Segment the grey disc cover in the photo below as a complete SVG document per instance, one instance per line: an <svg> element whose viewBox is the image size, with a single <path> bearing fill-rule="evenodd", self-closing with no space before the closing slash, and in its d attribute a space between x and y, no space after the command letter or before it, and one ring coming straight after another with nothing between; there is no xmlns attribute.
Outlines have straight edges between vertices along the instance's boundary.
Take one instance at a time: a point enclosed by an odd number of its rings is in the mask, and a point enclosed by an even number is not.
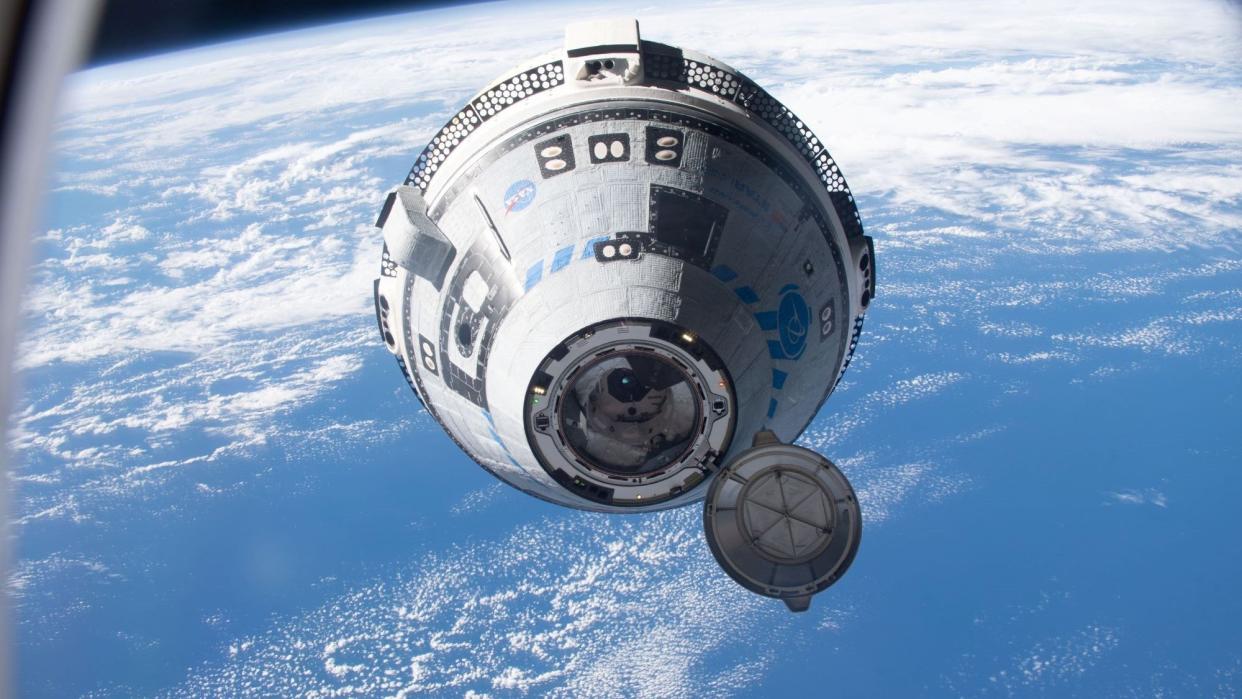
<svg viewBox="0 0 1242 699"><path fill-rule="evenodd" d="M810 596L835 583L852 563L861 539L861 513L854 491L842 472L829 460L809 449L781 443L766 431L755 438L755 446L739 454L717 474L707 494L704 512L704 524L707 541L718 563L736 582L757 593L784 600L794 612L808 609Z"/></svg>

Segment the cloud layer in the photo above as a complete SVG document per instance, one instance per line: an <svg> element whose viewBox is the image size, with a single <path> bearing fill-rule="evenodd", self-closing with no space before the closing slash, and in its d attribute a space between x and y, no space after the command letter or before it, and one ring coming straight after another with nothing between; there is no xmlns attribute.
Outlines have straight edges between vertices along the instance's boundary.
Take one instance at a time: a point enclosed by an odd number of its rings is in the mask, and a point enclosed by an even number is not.
<svg viewBox="0 0 1242 699"><path fill-rule="evenodd" d="M509 67L559 43L561 26L597 8L493 5L401 16L273 37L89 71L74 77L57 134L58 169L27 309L20 359L26 387L9 440L20 456L13 530L26 547L10 581L25 632L56 663L59 637L87 633L81 610L108 606L150 571L126 555L123 526L151 528L204 515L199 503L253 496L257 473L294 482L330 454L358 452L429 427L377 342L368 297L381 243L371 224L385 190L399 180L427 139L471 93ZM1241 27L1236 8L1217 2L962 2L935 6L911 2L799 3L780 7L734 2L637 8L645 37L704 50L748 73L807 120L844 166L877 247L880 288L851 372L801 441L837 460L858 488L869 526L882 533L984 485L994 464L969 455L1022 426L1022 404L1047 385L1130 386L1171 362L1236 370L1242 317L1242 96ZM860 633L877 606L856 588L815 607L809 626L728 583L703 547L693 509L628 520L562 513L515 525L516 494L475 481L443 494L457 523L492 517L503 526L488 535L438 532L429 558L357 573L302 612L257 619L235 633L225 609L186 633L227 640L169 663L194 670L171 694L684 696L743 693L783 661L770 638L818 649L841 632ZM1006 622L1013 646L960 674L927 681L954 693L1073 692L1125 647L1127 631L1100 614L1055 633L1027 633L1025 612ZM1172 509L1182 501L1138 478L1089 490L1090 502ZM280 443L287 461L260 464L256 451ZM95 683L150 695L121 675ZM126 639L108 629L107 648L129 651ZM184 575L167 574L174 597Z"/></svg>

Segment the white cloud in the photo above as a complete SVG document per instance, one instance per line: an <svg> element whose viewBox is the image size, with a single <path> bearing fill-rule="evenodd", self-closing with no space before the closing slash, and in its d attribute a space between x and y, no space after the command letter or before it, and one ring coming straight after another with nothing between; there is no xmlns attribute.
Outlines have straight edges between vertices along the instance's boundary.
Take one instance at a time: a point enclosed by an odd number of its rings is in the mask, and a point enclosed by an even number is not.
<svg viewBox="0 0 1242 699"><path fill-rule="evenodd" d="M484 487L466 494L451 510L454 515L463 515L474 514L487 508L503 494L505 487L501 482L497 481Z"/></svg>
<svg viewBox="0 0 1242 699"><path fill-rule="evenodd" d="M1014 659L1013 665L992 675L988 679L993 685L1011 693L1023 688L1034 689L1045 692L1060 687L1070 686L1098 664L1102 658L1117 647L1120 642L1119 630L1095 624L1091 624L1066 636L1036 644Z"/></svg>
<svg viewBox="0 0 1242 699"><path fill-rule="evenodd" d="M1062 351L1035 351L1021 354L1015 354L1004 352L988 355L989 359L1008 364L1026 364L1056 362L1072 362L1077 360L1076 356L1070 353Z"/></svg>
<svg viewBox="0 0 1242 699"><path fill-rule="evenodd" d="M1094 347L1110 349L1136 349L1146 353L1170 355L1188 355L1196 350L1195 341L1179 329L1180 319L1172 316L1152 320L1140 325L1113 332L1078 333L1057 333L1052 335L1053 341L1084 347Z"/></svg>
<svg viewBox="0 0 1242 699"><path fill-rule="evenodd" d="M1168 508L1168 498L1162 491L1150 488L1142 490L1136 490L1128 489L1104 493L1109 499L1106 504L1145 505L1151 505L1163 509Z"/></svg>
<svg viewBox="0 0 1242 699"><path fill-rule="evenodd" d="M697 507L632 518L577 514L543 520L488 542L473 542L429 559L409 572L351 591L313 611L278 624L267 633L230 641L227 659L199 667L173 695L196 695L221 693L288 694L323 697L357 694L400 696L481 693L608 697L613 696L674 697L705 693L718 697L744 693L776 658L770 648L772 635L804 626L777 601L760 598L726 580L702 542ZM851 613L833 607L832 595L824 595L809 614L831 633L849 620Z"/></svg>
<svg viewBox="0 0 1242 699"><path fill-rule="evenodd" d="M368 287L375 272L378 238L369 235L330 233L313 239L290 233L272 237L263 233L261 227L253 224L234 237L200 243L190 252L175 249L156 264L173 282L167 285L142 284L119 290L106 290L94 280L49 279L33 288L27 308L45 312L24 339L19 365L27 369L57 362L82 362L104 357L120 357L135 351L162 352L173 351L208 352L250 332L270 333L297 327L326 326L342 318L364 318L369 310ZM210 273L194 281L179 282L196 268ZM195 267L209 260L228 261L218 267Z"/></svg>
<svg viewBox="0 0 1242 699"><path fill-rule="evenodd" d="M833 149L860 193L886 192L894 201L930 206L996 223L1030 220L1078 228L1089 222L1099 229L1075 243L1109 249L1158 244L1167 247L1220 240L1237 215L1219 203L1237 200L1237 179L1193 162L1162 162L1158 172L1133 172L1117 183L1099 163L1121 148L1181 149L1184 144L1217 144L1228 161L1242 133L1242 94L1220 81L1217 67L1240 47L1237 34L1222 29L1237 19L1222 5L1204 1L1171 11L1164 3L960 3L951 7L890 3L837 4L830 12L776 11L751 4L718 3L710 11L643 8L644 34L719 54L753 75L805 117ZM524 6L491 7L488 15L505 26L509 40L500 47L465 39L474 28L453 25L453 14L426 13L357 25L352 36L306 49L292 35L265 54L240 60L222 49L205 65L186 66L186 56L147 63L168 68L136 76L134 66L106 68L79 75L72 105L66 119L64 147L84 155L101 152L100 139L130 138L144 151L170 152L230 130L263 134L269 143L276 124L336 122L366 111L374 112L434 96L433 114L376 126L347 138L377 139L376 148L412 153L454 105L501 70L528 57L531 46L556 46L556 29L580 10L559 8L555 22ZM170 190L192 192L216 202L213 216L278 205L277 187L311 174L332 174L323 161L345 146L277 140L278 145L234 166L214 167ZM1169 210L1191 213L1206 223L1192 239L1165 237L1158 225ZM1061 144L1083 149L1068 159L1049 158L1031 148ZM786 52L773 56L769 36L786 36ZM247 171L274 167L271 177L243 177ZM184 106L170 119L164 106L169 98ZM281 70L256 73L256 65L281 65ZM808 65L828 68L807 78ZM410 70L419 80L394 79ZM945 21L959 11L963 21Z"/></svg>

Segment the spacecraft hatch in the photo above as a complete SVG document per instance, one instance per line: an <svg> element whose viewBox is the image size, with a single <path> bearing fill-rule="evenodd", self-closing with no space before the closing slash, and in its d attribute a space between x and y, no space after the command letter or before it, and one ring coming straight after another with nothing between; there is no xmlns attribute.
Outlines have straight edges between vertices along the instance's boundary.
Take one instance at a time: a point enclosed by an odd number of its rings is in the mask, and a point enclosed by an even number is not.
<svg viewBox="0 0 1242 699"><path fill-rule="evenodd" d="M784 600L795 612L844 573L857 551L862 522L855 494L840 469L818 454L794 445L850 364L875 287L874 251L844 178L823 144L796 115L741 73L703 54L641 39L636 20L571 24L562 48L514 70L473 97L428 143L404 183L389 194L377 219L385 241L374 301L381 336L419 400L463 451L495 476L529 494L561 505L602 512L633 513L685 505L705 498L704 527L711 550L726 572L748 590Z"/></svg>

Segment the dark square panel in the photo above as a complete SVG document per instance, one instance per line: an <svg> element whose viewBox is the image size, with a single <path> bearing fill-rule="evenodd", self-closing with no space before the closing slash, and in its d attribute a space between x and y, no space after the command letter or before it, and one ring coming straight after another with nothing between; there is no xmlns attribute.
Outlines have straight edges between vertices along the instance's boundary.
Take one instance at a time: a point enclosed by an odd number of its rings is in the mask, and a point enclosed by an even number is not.
<svg viewBox="0 0 1242 699"><path fill-rule="evenodd" d="M630 157L630 136L625 133L613 133L609 134L592 135L588 137L588 151L591 163L596 164L628 161Z"/></svg>
<svg viewBox="0 0 1242 699"><path fill-rule="evenodd" d="M685 134L681 131L652 126L647 126L646 131L646 145L645 150L646 160L649 164L676 167L680 166L684 149Z"/></svg>
<svg viewBox="0 0 1242 699"><path fill-rule="evenodd" d="M539 143L534 146L542 177L545 179L574 170L575 162L571 139L568 134L563 134Z"/></svg>
<svg viewBox="0 0 1242 699"><path fill-rule="evenodd" d="M683 259L697 266L710 269L728 214L727 208L699 194L661 185L650 185L650 230L652 251Z"/></svg>

